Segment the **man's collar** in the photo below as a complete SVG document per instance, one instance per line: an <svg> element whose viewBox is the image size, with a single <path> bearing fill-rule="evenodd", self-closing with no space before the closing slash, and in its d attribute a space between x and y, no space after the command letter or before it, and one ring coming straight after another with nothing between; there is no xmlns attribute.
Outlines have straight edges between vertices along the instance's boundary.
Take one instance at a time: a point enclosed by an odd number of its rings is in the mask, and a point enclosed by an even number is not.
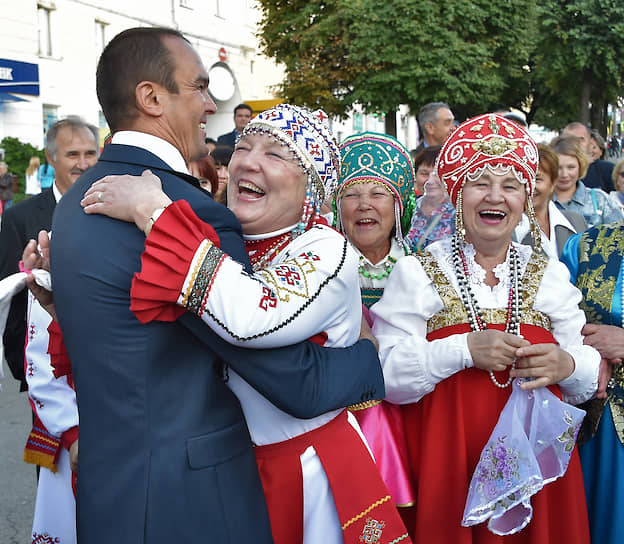
<svg viewBox="0 0 624 544"><path fill-rule="evenodd" d="M59 189L56 183L56 178L52 186L52 190L57 204L58 203L62 197L62 194Z"/></svg>
<svg viewBox="0 0 624 544"><path fill-rule="evenodd" d="M170 143L163 139L153 135L142 132L129 130L127 131L120 131L115 133L112 138L111 143L139 147L152 153L165 162L172 170L184 173L189 174L188 168L179 150Z"/></svg>

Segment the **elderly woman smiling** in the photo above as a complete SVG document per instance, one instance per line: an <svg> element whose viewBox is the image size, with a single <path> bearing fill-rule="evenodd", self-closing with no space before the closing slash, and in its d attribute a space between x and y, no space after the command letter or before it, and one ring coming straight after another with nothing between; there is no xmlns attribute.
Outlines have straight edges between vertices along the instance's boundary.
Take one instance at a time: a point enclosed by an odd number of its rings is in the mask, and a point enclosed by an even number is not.
<svg viewBox="0 0 624 544"><path fill-rule="evenodd" d="M371 310L379 343L388 401L402 403L406 437L417 503L404 519L415 542L431 539L446 543L502 543L502 535L522 531L513 542L588 542L588 527L581 472L576 449L570 458L575 434L580 422L567 421L565 413L580 413L541 387L548 387L575 405L591 397L597 389L599 354L589 346L584 346L581 332L585 319L578 307L581 293L567 282L569 277L564 265L540 252L540 232L530 203L538 162L537 146L525 129L495 114L486 114L462 123L446 140L435 167L456 208L456 232L451 238L434 242L423 252L405 257L397 263L380 301ZM554 418L556 431L548 437L549 452L557 451L557 465L564 473L537 475L532 484L518 476L525 459L540 455L527 439L543 427L519 423L525 441L516 442L516 425L486 451L511 398L528 400L549 396L549 410L540 411L538 399L532 417L524 410L517 411L520 422ZM511 235L525 209L531 221L537 249L511 242ZM484 506L479 516L465 501L472 474L482 477L475 489ZM506 463L506 467L482 467L480 460ZM570 434L566 451L556 438L559 434ZM492 515L487 527L479 524ZM559 476L558 482L543 486Z"/></svg>
<svg viewBox="0 0 624 544"><path fill-rule="evenodd" d="M344 233L359 255L359 280L364 306L369 307L380 298L388 276L397 260L410 252L402 235L404 227L409 224L413 194L414 173L409 153L396 139L389 135L368 132L348 137L341 146L342 164L339 186L336 193L337 217L337 228Z"/></svg>

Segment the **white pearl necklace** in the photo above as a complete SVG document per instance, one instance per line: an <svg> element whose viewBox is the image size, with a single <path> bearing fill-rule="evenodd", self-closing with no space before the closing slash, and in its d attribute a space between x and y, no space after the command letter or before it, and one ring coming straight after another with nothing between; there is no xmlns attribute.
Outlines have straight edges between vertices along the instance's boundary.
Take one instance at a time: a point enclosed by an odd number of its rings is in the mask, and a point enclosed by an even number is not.
<svg viewBox="0 0 624 544"><path fill-rule="evenodd" d="M468 280L468 271L464 252L456 235L452 236L452 254L455 271L459 285L462 302L467 312L471 330L476 332L486 330L487 326L474 296ZM521 313L519 277L519 260L516 248L511 243L510 248L510 286L508 299L507 316L505 327L506 332L520 336L520 319ZM512 383L513 379L510 375L506 383L500 384L490 369L489 374L492 381L498 388L506 388ZM515 369L515 358L511 368Z"/></svg>

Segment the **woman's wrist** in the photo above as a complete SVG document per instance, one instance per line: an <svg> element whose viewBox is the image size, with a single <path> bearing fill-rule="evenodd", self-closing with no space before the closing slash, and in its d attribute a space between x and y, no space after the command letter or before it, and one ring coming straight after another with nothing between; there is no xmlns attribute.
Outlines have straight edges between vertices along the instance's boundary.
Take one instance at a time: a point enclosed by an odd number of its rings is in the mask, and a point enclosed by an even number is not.
<svg viewBox="0 0 624 544"><path fill-rule="evenodd" d="M172 203L172 200L168 198L165 194L163 194L155 199L138 204L135 211L135 215L134 219L135 223L140 230L148 234L157 218L154 217L155 211L162 210Z"/></svg>

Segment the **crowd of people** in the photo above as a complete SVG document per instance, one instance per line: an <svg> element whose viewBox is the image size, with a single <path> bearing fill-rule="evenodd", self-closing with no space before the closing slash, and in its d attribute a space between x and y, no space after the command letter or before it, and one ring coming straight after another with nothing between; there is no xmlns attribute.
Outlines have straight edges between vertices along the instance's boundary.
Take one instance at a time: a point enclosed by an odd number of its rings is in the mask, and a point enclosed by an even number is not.
<svg viewBox="0 0 624 544"><path fill-rule="evenodd" d="M126 30L109 41L97 65L97 95L113 136L99 155L97 129L75 117L59 121L47 132L45 164L32 160L26 174L34 196L4 211L0 233L0 315L7 363L32 402L34 420L24 459L41 467L32 532L33 542L165 542L388 543L429 542L451 544L620 542L624 536L620 511L624 505L624 161L608 162L606 141L581 123L571 122L551 144L537 144L520 118L510 112L484 113L459 124L445 102L425 104L418 116L424 141L411 153L394 136L372 132L353 134L338 145L324 112L281 103L255 116L243 103L234 110L235 129L208 145L204 129L216 107L207 90L207 72L191 44L176 30L146 27ZM43 191L42 167L53 170L53 184Z"/></svg>

